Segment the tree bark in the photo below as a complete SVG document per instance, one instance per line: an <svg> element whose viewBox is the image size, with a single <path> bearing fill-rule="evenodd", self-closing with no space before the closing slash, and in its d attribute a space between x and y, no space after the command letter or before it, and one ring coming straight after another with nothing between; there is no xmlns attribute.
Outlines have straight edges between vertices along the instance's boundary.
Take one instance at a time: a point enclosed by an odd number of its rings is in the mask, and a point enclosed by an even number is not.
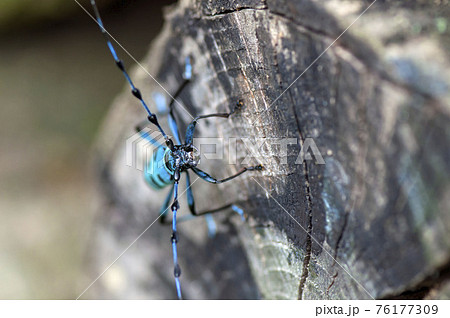
<svg viewBox="0 0 450 318"><path fill-rule="evenodd" d="M186 298L349 299L393 298L448 298L450 258L450 139L449 120L450 114L449 1L377 1L358 18L371 5L370 1L254 0L217 1L183 0L166 10L166 24L158 39L153 43L143 65L171 95L181 82L185 56L192 56L194 77L178 100L193 115L227 111L240 99L245 106L227 120L212 118L198 123L197 137L223 137L225 151L223 160L203 160L200 168L217 177L225 177L257 161L266 168L261 172L249 172L232 181L216 186L197 180L193 186L198 210L235 202L246 211L246 222L229 212L215 215L220 230L215 238L208 238L203 219L179 224L179 253L181 260L183 293ZM100 273L155 219L167 191L153 192L143 181L142 172L125 165L126 140L145 115L128 89L117 97L97 142L95 166L101 191L99 203L100 217L96 229L96 255L92 256L95 273ZM175 298L169 229L156 223L119 259L92 288L98 298ZM132 74L153 109L152 93L165 91L141 68L136 67ZM310 150L303 161L298 159L302 147L312 144L317 146L324 161ZM177 104L183 129L191 119ZM279 138L292 138L284 158ZM228 162L235 141L237 165ZM260 156L242 164L251 151L259 151ZM182 203L182 214L188 214L187 205ZM260 149L256 139L264 141Z"/></svg>

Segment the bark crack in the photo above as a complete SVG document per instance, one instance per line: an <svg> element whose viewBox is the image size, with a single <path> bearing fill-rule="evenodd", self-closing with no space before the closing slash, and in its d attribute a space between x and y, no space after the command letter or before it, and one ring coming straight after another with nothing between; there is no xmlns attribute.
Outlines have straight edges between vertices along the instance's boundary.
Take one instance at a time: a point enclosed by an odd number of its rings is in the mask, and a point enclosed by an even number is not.
<svg viewBox="0 0 450 318"><path fill-rule="evenodd" d="M313 204L311 196L309 177L307 162L303 159L302 166L302 171L304 175L305 181L304 185L305 189L305 195L307 202L307 213L308 219L307 232L305 257L303 262L302 269L302 273L298 289L298 300L302 299L303 295L304 287L307 279L309 275L309 264L311 259L312 245L312 236L311 238L312 230L312 208ZM290 90L289 92L289 96L292 102L291 104L296 122L299 136L300 148L301 150L304 142L303 134L300 127L300 124L294 102Z"/></svg>
<svg viewBox="0 0 450 318"><path fill-rule="evenodd" d="M329 296L329 292L331 288L334 284L336 279L338 276L338 272L335 272L335 273L332 278L332 281L328 287L326 291L327 298Z"/></svg>
<svg viewBox="0 0 450 318"><path fill-rule="evenodd" d="M303 161L302 166L303 172L305 179L305 196L307 200L307 210L308 220L307 233L306 244L305 257L302 264L302 273L299 284L298 290L298 294L297 299L302 299L304 287L307 279L309 275L309 264L311 259L312 245L312 240L311 236L312 230L312 203L310 187L309 181L308 170L306 161ZM288 95L292 102L291 104L295 118L297 126L297 130L299 135L300 149L301 149L304 141L303 134L300 128L300 125L296 110L294 106L295 104L293 100L291 92L289 90ZM274 50L274 56L275 66L277 70L276 78L278 81L280 89L283 90L283 83L280 74L278 56L278 41L275 41Z"/></svg>

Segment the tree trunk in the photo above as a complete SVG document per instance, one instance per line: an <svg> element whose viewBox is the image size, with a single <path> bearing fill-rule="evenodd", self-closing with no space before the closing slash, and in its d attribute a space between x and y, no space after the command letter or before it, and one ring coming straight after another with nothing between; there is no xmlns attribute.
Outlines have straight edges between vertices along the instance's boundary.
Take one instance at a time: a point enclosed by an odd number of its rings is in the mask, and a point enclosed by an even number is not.
<svg viewBox="0 0 450 318"><path fill-rule="evenodd" d="M229 211L214 216L220 228L215 238L208 238L203 218L179 224L179 255L181 259L183 293L186 298L349 299L393 298L446 298L450 296L449 272L450 264L450 139L449 120L450 114L449 1L377 1L355 22L359 15L372 4L368 1L256 0L215 1L184 0L166 10L165 28L152 45L143 65L168 92L173 93L181 82L185 58L190 55L193 65L193 79L178 100L193 115L227 111L240 99L245 106L228 119L214 118L199 122L196 137L223 137L225 151L222 160L204 160L199 167L217 177L225 177L255 162L263 163L264 171L249 172L227 183L215 186L198 179L193 186L198 210L234 203L243 208L247 216L245 223ZM101 191L93 276L101 272L156 219L167 191L154 192L143 181L142 172L125 164L127 138L133 135L135 125L146 117L127 88L117 99L106 121L97 145L96 164ZM155 222L91 289L97 297L144 298L175 298L170 239L171 229ZM166 92L139 67L131 73L153 110L152 92ZM191 119L177 104L183 129ZM182 194L181 214L190 214ZM252 151L259 152L259 157L242 162ZM232 157L235 142L237 164L229 164ZM283 155L283 139L286 143L287 155Z"/></svg>

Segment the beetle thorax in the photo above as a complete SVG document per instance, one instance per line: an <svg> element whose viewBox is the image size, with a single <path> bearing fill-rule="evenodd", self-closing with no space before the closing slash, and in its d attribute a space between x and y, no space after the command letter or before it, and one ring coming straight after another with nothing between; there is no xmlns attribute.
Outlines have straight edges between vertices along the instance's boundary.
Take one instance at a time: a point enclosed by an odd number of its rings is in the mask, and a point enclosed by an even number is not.
<svg viewBox="0 0 450 318"><path fill-rule="evenodd" d="M199 164L200 158L198 149L193 146L176 146L174 151L167 150L166 164L173 170L177 169L181 171L184 171L188 169L196 166Z"/></svg>

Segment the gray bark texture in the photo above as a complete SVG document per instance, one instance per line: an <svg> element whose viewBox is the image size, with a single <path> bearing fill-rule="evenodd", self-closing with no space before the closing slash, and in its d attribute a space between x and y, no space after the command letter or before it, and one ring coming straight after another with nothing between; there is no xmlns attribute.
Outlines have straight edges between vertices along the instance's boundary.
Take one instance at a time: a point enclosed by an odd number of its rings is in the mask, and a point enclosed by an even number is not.
<svg viewBox="0 0 450 318"><path fill-rule="evenodd" d="M192 56L194 78L178 100L193 115L227 111L240 99L245 106L229 119L212 118L199 123L196 136L224 138L224 159L204 160L199 167L219 179L232 174L242 167L258 162L264 165L264 171L247 173L232 181L219 185L208 184L191 175L197 207L202 210L234 202L244 209L247 217L245 222L231 212L217 213L218 235L208 239L204 218L179 224L179 253L182 272L181 279L184 297L190 299L230 298L247 299L347 299L450 298L450 128L450 64L449 1L400 1L378 0L358 19L361 13L371 5L371 1L305 0L183 0L166 9L166 24L142 64L161 86L139 67L130 72L152 108L156 109L151 97L154 92L165 93L162 87L172 94L181 82L185 56ZM144 183L142 172L126 165L126 139L133 135L135 125L145 119L145 114L127 89L118 96L104 125L96 147L95 168L99 180L98 221L95 227L95 255L91 255L93 279L129 246L156 218L167 191L155 192ZM155 222L90 289L93 298L175 298L170 229ZM324 161L309 149L299 162L300 150L311 143L313 139ZM182 131L192 118L177 104ZM284 157L279 138L292 138ZM189 214L185 197L181 194L181 214ZM237 164L230 164L228 159L235 144ZM241 163L253 151L259 151L260 156ZM166 117L160 115L160 121L166 126Z"/></svg>

